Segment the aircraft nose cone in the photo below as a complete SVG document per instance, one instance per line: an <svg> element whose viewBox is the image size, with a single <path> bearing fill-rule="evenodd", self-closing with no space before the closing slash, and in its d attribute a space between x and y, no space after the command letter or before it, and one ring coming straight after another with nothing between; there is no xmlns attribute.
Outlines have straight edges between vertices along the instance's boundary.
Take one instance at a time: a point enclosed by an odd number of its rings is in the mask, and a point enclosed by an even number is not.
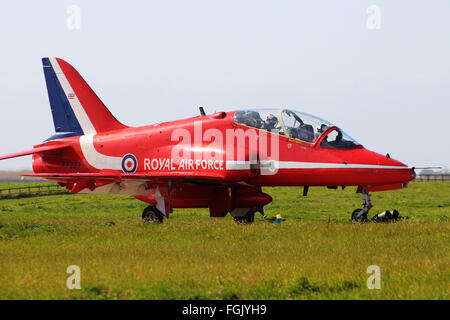
<svg viewBox="0 0 450 320"><path fill-rule="evenodd" d="M393 158L388 154L384 155L365 149L353 150L348 159L350 163L361 164L358 166L366 167L366 169L361 171L363 177L362 180L368 185L381 185L398 184L400 183L405 184L414 179L414 170L403 163Z"/></svg>
<svg viewBox="0 0 450 320"><path fill-rule="evenodd" d="M411 168L407 165L395 159L391 158L389 154L384 155L373 153L374 161L376 158L376 161L380 167L379 167L382 172L379 173L385 176L387 180L395 180L398 182L407 183L415 178L415 173L414 168ZM384 171L384 167L386 168Z"/></svg>
<svg viewBox="0 0 450 320"><path fill-rule="evenodd" d="M417 175L415 171L415 167L412 167L412 171L413 181L417 176Z"/></svg>

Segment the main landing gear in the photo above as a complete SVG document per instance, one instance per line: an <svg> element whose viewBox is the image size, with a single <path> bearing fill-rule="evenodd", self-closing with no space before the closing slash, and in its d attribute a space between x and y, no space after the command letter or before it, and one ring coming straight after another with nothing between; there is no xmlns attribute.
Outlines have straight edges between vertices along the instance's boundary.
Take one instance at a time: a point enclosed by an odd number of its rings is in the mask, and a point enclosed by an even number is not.
<svg viewBox="0 0 450 320"><path fill-rule="evenodd" d="M162 223L164 218L164 214L158 209L154 206L149 206L144 209L142 214L142 218L145 222L158 223Z"/></svg>
<svg viewBox="0 0 450 320"><path fill-rule="evenodd" d="M264 211L262 206L260 207L242 208L238 208L234 209L231 213L237 223L244 224L250 224L254 222L255 212L260 212L264 217Z"/></svg>
<svg viewBox="0 0 450 320"><path fill-rule="evenodd" d="M250 224L254 222L255 213L260 212L264 217L264 212L263 207L255 206L257 207L245 208L235 208L231 213L234 219L237 223L244 224ZM155 223L162 223L164 219L164 215L159 209L154 206L147 206L143 211L142 216L142 220L146 222Z"/></svg>
<svg viewBox="0 0 450 320"><path fill-rule="evenodd" d="M373 206L371 200L370 195L363 186L361 193L363 201L363 209L355 209L352 214L351 217L352 222L367 222L368 220L367 216L369 211ZM371 221L376 222L385 222L394 221L398 220L399 216L399 210L395 210L391 211L387 210L375 215L371 219Z"/></svg>

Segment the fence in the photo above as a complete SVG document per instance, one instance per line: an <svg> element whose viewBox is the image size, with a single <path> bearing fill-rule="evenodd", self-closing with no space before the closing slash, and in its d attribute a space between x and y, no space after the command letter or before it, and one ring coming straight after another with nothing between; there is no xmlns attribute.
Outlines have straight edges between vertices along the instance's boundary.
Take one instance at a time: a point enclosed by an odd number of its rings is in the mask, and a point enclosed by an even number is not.
<svg viewBox="0 0 450 320"><path fill-rule="evenodd" d="M419 176L418 174L415 180L418 181L427 181L425 182L434 181L450 181L450 174L420 174Z"/></svg>
<svg viewBox="0 0 450 320"><path fill-rule="evenodd" d="M57 194L61 194L70 193L64 188L57 184L47 184L45 185L26 186L20 187L10 188L4 189L0 189L0 199L20 197L42 196L47 195Z"/></svg>

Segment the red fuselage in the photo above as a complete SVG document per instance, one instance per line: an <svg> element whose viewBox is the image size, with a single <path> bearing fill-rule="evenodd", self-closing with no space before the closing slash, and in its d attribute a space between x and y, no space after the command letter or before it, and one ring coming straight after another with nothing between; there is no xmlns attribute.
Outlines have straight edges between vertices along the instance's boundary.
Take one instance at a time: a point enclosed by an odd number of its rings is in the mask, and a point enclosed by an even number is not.
<svg viewBox="0 0 450 320"><path fill-rule="evenodd" d="M217 196L217 186L225 186L231 189L221 193L220 197L226 197L230 203L229 208L252 205L252 197L257 205L271 202L260 190L260 186L358 186L382 190L400 188L413 179L413 171L401 162L365 149L359 145L349 149L338 149L321 146L319 142L311 143L239 124L234 119L235 112L220 112L215 114L136 128L130 128L100 133L87 139L83 137L71 137L50 141L36 147L68 142L71 147L34 155L33 168L37 174L53 173L51 179L64 183L73 189L74 176L62 176L58 177L53 174L74 174L87 173L99 174L90 178L91 186L77 191L107 193L120 193L109 187L114 184L111 180L102 180L102 174L127 175L129 187L124 186L122 193L130 194L146 202L155 203L155 195L157 187L170 209L178 207L210 207L213 198ZM253 166L249 149L250 139L260 140L262 136L270 142L277 138L279 151L276 159L272 159L277 170L268 174L262 174L257 154ZM214 138L204 136L209 129L224 137L237 130L246 133L251 129L257 135L247 135L244 145L235 144L231 150L227 145L228 141L214 141ZM237 204L248 190L252 195L246 203ZM132 163L123 162L124 155L134 155L136 163ZM173 132L180 130L190 134L183 140ZM180 159L174 160L174 148L184 154ZM145 183L145 188L136 187L132 182ZM240 150L246 159L236 159ZM234 200L231 190L240 190ZM213 155L210 161L205 154L206 149L208 156ZM142 177L155 177L147 180Z"/></svg>

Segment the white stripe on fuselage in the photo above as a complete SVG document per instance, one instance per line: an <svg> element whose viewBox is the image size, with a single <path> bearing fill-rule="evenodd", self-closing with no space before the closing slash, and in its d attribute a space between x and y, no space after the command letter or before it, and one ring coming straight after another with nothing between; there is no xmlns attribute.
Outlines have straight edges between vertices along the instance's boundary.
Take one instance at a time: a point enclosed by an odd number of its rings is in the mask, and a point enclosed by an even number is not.
<svg viewBox="0 0 450 320"><path fill-rule="evenodd" d="M306 162L288 161L274 161L270 160L268 161L261 161L262 164L267 164L267 168L282 169L342 169L346 168L357 169L409 169L408 167L398 166L371 165L365 164L355 164L333 163ZM251 163L248 161L226 161L226 166L227 170L249 170L251 167Z"/></svg>
<svg viewBox="0 0 450 320"><path fill-rule="evenodd" d="M107 169L116 170L122 170L122 157L117 157L107 156L100 153L95 149L94 142L94 134L86 135L80 137L80 146L84 157L89 165L99 170Z"/></svg>
<svg viewBox="0 0 450 320"><path fill-rule="evenodd" d="M60 66L56 59L57 58L49 58L50 62L57 77L72 108L77 119L80 124L81 128L85 134L95 134L96 131L86 112L77 97L65 75L62 71ZM68 97L69 93L73 94L75 96L70 99Z"/></svg>
<svg viewBox="0 0 450 320"><path fill-rule="evenodd" d="M409 169L408 167L361 164L329 163L286 161L276 161L271 160L267 161L260 161L268 170L275 169L354 169ZM84 157L89 165L99 170L107 169L116 170L122 170L122 161L123 157L116 157L103 155L96 150L94 144L94 135L92 134L80 136L80 146ZM234 161L226 160L226 170L249 170L252 164L248 161Z"/></svg>

